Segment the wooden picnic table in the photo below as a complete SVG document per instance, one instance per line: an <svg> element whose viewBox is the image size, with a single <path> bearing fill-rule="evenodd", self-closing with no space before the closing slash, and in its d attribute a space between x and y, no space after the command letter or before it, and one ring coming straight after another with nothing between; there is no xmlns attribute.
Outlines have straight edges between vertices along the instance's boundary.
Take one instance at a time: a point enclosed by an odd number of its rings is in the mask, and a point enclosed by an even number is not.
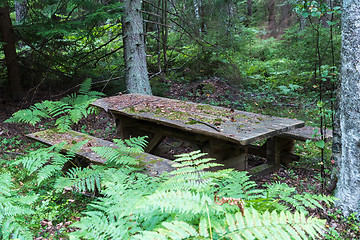
<svg viewBox="0 0 360 240"><path fill-rule="evenodd" d="M126 138L145 134L149 136L149 143L146 151L151 152L158 147L165 137L170 137L185 140L197 145L202 150L209 153L210 156L215 158L226 167L232 167L239 170L248 170L247 163L247 158L248 152L256 155L258 151L260 156L265 155L272 162L272 166L278 167L281 163L281 158L284 154L292 151L293 145L293 141L280 136L280 134L293 129L303 127L305 122L299 120L276 117L215 106L159 97L140 94L123 94L120 95L96 100L92 105L99 107L113 115L116 121L118 135L122 138ZM252 146L251 144L263 139L267 139L265 146L261 147Z"/></svg>

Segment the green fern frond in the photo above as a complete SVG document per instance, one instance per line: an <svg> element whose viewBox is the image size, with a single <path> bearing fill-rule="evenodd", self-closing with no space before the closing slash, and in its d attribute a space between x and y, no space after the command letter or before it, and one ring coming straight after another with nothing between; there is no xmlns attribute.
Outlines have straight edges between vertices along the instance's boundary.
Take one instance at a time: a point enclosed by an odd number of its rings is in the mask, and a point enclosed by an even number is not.
<svg viewBox="0 0 360 240"><path fill-rule="evenodd" d="M275 200L279 202L279 204L273 205L274 209L281 210L289 209L290 208L295 209L304 213L308 213L308 208L312 209L317 208L324 209L320 202L324 202L326 204L331 204L335 202L335 198L331 196L319 195L306 193L302 194L298 194L295 188L292 188L285 184L276 183L268 186L266 193L266 198L271 202Z"/></svg>
<svg viewBox="0 0 360 240"><path fill-rule="evenodd" d="M146 140L147 136L140 136L138 137L131 137L133 138L123 140L119 139L114 139L114 142L119 146L128 146L128 147L136 149L136 151L139 151L143 152L145 147L147 146L147 142Z"/></svg>
<svg viewBox="0 0 360 240"><path fill-rule="evenodd" d="M161 189L162 191L169 190L195 190L199 192L204 191L210 190L212 192L214 191L209 189L215 185L216 185L216 181L219 176L224 177L229 172L225 172L222 176L220 174L216 174L213 172L207 172L204 171L200 172L193 172L182 174L177 175L173 175L173 172L171 172L172 176L171 178L164 182L159 186L159 190Z"/></svg>
<svg viewBox="0 0 360 240"><path fill-rule="evenodd" d="M145 231L135 236L134 239L150 240L151 239L184 239L200 237L200 240L204 238L208 239L211 234L214 239L256 239L260 240L271 239L276 235L276 239L302 239L317 238L325 233L323 230L325 221L314 218L307 218L302 214L297 212L293 214L289 212L267 212L260 214L253 209L245 210L244 215L239 212L235 214L226 213L224 218L214 221L214 219L201 218L197 230L191 225L185 222L174 221L167 223L163 223L161 227L151 231Z"/></svg>
<svg viewBox="0 0 360 240"><path fill-rule="evenodd" d="M133 157L132 157L128 155L130 150L131 149L121 148L101 147L93 147L92 150L98 154L101 157L107 160L106 163L108 165L120 165L135 166L139 165L139 161Z"/></svg>
<svg viewBox="0 0 360 240"><path fill-rule="evenodd" d="M43 117L45 118L49 117L49 115L43 112L36 109L33 110L29 109L24 109L15 113L8 119L3 122L10 123L28 123L32 125L34 125L39 122L40 122Z"/></svg>
<svg viewBox="0 0 360 240"><path fill-rule="evenodd" d="M46 165L38 171L37 178L37 183L40 184L45 180L51 178L55 173L60 172L63 166L61 165Z"/></svg>
<svg viewBox="0 0 360 240"><path fill-rule="evenodd" d="M72 122L71 119L70 120L68 116L62 116L60 117L56 120L55 125L60 131L66 131L71 129Z"/></svg>
<svg viewBox="0 0 360 240"><path fill-rule="evenodd" d="M95 91L89 92L91 85L91 80L87 79L81 86L80 90L80 94L72 94L66 97L59 101L44 101L36 104L28 109L21 110L15 113L8 119L4 122L13 123L28 123L34 125L39 122L44 118L57 119L55 124L59 130L66 130L70 129L72 124L77 123L84 117L88 116L88 114L96 112L93 106L89 111L89 105L95 100L101 96L105 96L103 94Z"/></svg>
<svg viewBox="0 0 360 240"><path fill-rule="evenodd" d="M116 165L139 166L141 161L135 157L137 153L141 153L146 146L146 139L145 141L146 136L142 137L139 137L127 139L126 140L116 139L113 140L117 147L95 147L91 149L101 157L107 160L105 165L113 167Z"/></svg>
<svg viewBox="0 0 360 240"><path fill-rule="evenodd" d="M182 213L195 214L204 213L207 211L206 205L214 211L222 211L222 208L214 203L213 199L212 199L206 195L198 193L194 193L189 191L160 191L148 196L147 196L143 206L145 206L150 209L157 208L161 209L161 211L169 213Z"/></svg>
<svg viewBox="0 0 360 240"><path fill-rule="evenodd" d="M16 196L9 198L8 199L9 202L15 203L23 205L30 205L34 203L38 198L38 195L25 195L23 196Z"/></svg>
<svg viewBox="0 0 360 240"><path fill-rule="evenodd" d="M101 97L103 97L105 94L102 93L97 91L89 91L91 90L92 80L91 78L86 78L80 86L79 93L83 95L89 96L89 98L95 99Z"/></svg>
<svg viewBox="0 0 360 240"><path fill-rule="evenodd" d="M191 225L185 222L181 221L174 221L170 222L163 222L162 225L163 227L155 229L154 231L145 231L140 234L134 236L132 239L153 240L162 240L175 239L173 240L182 239L186 239L190 237L195 237L199 236L199 235L196 229Z"/></svg>
<svg viewBox="0 0 360 240"><path fill-rule="evenodd" d="M34 237L29 228L24 224L17 221L12 217L13 218L8 218L2 225L2 231L1 229L3 239L9 239L26 240L30 240L34 239Z"/></svg>
<svg viewBox="0 0 360 240"><path fill-rule="evenodd" d="M0 175L0 224L1 228L0 228L2 239L32 239L32 235L29 230L26 226L26 218L24 217L30 216L34 212L29 206L34 203L37 199L39 195L32 195L22 196L17 194L14 190L14 186L12 182L12 177L9 173L5 173Z"/></svg>
<svg viewBox="0 0 360 240"><path fill-rule="evenodd" d="M11 189L13 186L12 177L10 173L5 173L1 175L0 182L0 195L9 196L11 195Z"/></svg>
<svg viewBox="0 0 360 240"><path fill-rule="evenodd" d="M87 93L87 97L88 96L92 99L97 99L105 96L105 94L101 92L95 91L90 91Z"/></svg>
<svg viewBox="0 0 360 240"><path fill-rule="evenodd" d="M60 171L65 163L71 159L64 155L59 152L62 147L65 143L60 143L62 144L52 146L47 148L42 148L31 152L27 155L12 163L12 165L21 165L28 171L29 175L33 174L33 173L37 172L37 180L39 185L43 180L49 179L52 176L57 172Z"/></svg>
<svg viewBox="0 0 360 240"><path fill-rule="evenodd" d="M52 102L52 105L48 107L50 111L50 115L53 117L59 117L57 116L62 115L68 113L72 108L69 104L61 101L56 101L58 102Z"/></svg>
<svg viewBox="0 0 360 240"><path fill-rule="evenodd" d="M200 150L199 150L188 153L185 153L180 155L176 155L177 158L173 161L177 162L172 165L172 166L177 169L173 171L172 172L173 175L180 175L190 173L194 173L203 171L212 168L210 167L223 166L222 164L215 163L210 161L215 161L215 159L211 158L201 158L204 156L208 154L206 153L201 153ZM226 170L222 171L212 172L216 174L209 174L214 178L222 178L227 177L227 173L231 171L232 170Z"/></svg>
<svg viewBox="0 0 360 240"><path fill-rule="evenodd" d="M91 168L83 168L85 169L77 168L72 168L67 172L66 177L60 177L57 179L54 187L59 190L61 190L65 187L70 187L74 186L76 191L82 192L87 191L94 192L96 188L99 192L101 189L101 181L105 167L96 165Z"/></svg>
<svg viewBox="0 0 360 240"><path fill-rule="evenodd" d="M202 157L207 155L207 153L201 153L201 150L195 150L197 151L192 151L194 152L187 153L176 155L174 156L178 159L175 160L178 162L189 161L199 159Z"/></svg>
<svg viewBox="0 0 360 240"><path fill-rule="evenodd" d="M49 162L52 157L54 156L54 152L55 148L53 145L52 147L46 148L42 148L31 152L27 155L12 163L12 165L20 165L20 164L31 174L38 170L39 169L45 164Z"/></svg>
<svg viewBox="0 0 360 240"><path fill-rule="evenodd" d="M177 162L171 166L177 168L171 172L171 177L161 185L159 189L163 190L195 190L199 192L204 191L210 190L211 187L214 186L219 179L225 179L232 170L230 169L226 169L213 172L214 171L204 171L214 166L221 166L221 164L213 163L214 159L210 158L198 158L207 155L198 151L194 151L194 152L178 155L178 158L173 161Z"/></svg>
<svg viewBox="0 0 360 240"><path fill-rule="evenodd" d="M34 212L27 206L25 206L20 203L19 204L19 199L14 198L16 197L13 197L9 198L0 198L0 207L2 218L13 217L13 216L22 215L31 214Z"/></svg>
<svg viewBox="0 0 360 240"><path fill-rule="evenodd" d="M82 94L86 95L88 92L89 94L89 92L91 88L92 80L91 78L88 78L84 80L80 85L79 93Z"/></svg>
<svg viewBox="0 0 360 240"><path fill-rule="evenodd" d="M253 209L245 209L244 216L239 212L234 215L226 214L227 233L223 235L224 238L235 239L243 238L248 239L274 239L274 233L276 233L277 239L303 239L316 238L323 234L323 230L325 221L310 217L306 218L304 214L297 212L293 214L289 212L282 212L278 213L274 211L272 212L265 212L264 214L260 214Z"/></svg>
<svg viewBox="0 0 360 240"><path fill-rule="evenodd" d="M129 239L131 232L128 230L133 228L135 224L127 220L129 219L116 219L110 218L102 212L98 211L94 211L90 212L87 212L85 217L81 219L82 220L71 225L75 227L82 229L79 231L77 231L71 234L71 239L105 239L103 240L110 239Z"/></svg>
<svg viewBox="0 0 360 240"><path fill-rule="evenodd" d="M256 189L257 184L253 181L250 181L250 176L244 171L236 171L234 170L228 174L228 177L222 179L215 183L218 185L217 196L223 196L243 199L244 200L251 200L258 199L263 194L265 194L265 190L261 189Z"/></svg>

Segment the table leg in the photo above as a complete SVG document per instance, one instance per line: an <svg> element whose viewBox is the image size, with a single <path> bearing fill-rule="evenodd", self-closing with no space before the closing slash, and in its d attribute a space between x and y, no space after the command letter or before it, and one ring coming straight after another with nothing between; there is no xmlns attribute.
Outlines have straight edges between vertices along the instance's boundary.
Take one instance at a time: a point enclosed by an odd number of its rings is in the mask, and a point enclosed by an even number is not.
<svg viewBox="0 0 360 240"><path fill-rule="evenodd" d="M221 140L217 139L210 139L207 151L209 153L209 156L215 158L217 162L225 166L214 169L214 170L226 168L234 168L241 171L246 170L248 162L247 161L247 147ZM206 151L204 148L203 151Z"/></svg>
<svg viewBox="0 0 360 240"><path fill-rule="evenodd" d="M294 140L292 139L282 137L274 136L276 137L269 138L266 143L266 153L268 161L272 163L275 166L279 167L281 164L286 165L289 163L288 156L295 155L293 154L292 154L294 147Z"/></svg>
<svg viewBox="0 0 360 240"><path fill-rule="evenodd" d="M146 149L145 147L145 152L151 153L154 150L158 147L165 138L163 135L159 134L154 134L150 139L148 143Z"/></svg>
<svg viewBox="0 0 360 240"><path fill-rule="evenodd" d="M146 149L145 147L145 152L150 152L157 148L163 140L165 138L164 135L151 131L151 127L148 126L141 121L127 117L123 116L119 116L116 118L117 134L121 139L127 139L132 137L143 136L148 136L148 143Z"/></svg>
<svg viewBox="0 0 360 240"><path fill-rule="evenodd" d="M136 120L123 116L117 116L115 120L116 124L116 131L118 136L122 139L127 139L131 137L132 136L132 132L131 132L137 124L136 125Z"/></svg>

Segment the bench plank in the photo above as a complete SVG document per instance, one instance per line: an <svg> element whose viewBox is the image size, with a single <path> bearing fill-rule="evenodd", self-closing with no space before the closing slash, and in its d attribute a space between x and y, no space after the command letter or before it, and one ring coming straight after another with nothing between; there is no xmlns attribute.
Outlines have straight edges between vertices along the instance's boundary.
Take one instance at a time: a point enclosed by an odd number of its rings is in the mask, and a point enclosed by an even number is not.
<svg viewBox="0 0 360 240"><path fill-rule="evenodd" d="M117 147L114 143L95 137L82 133L72 130L68 130L67 132L61 133L52 129L42 131L26 135L29 138L45 144L51 146L64 142L66 143L62 150L66 152L72 146L76 143L87 140L87 143L82 146L76 153L77 155L87 159L93 163L98 164L103 164L106 160L97 155L91 148L94 147ZM165 172L170 172L174 168L170 166L174 163L171 160L163 158L147 153L137 153L134 157L139 159L141 164L145 164L146 173L151 176L157 176Z"/></svg>
<svg viewBox="0 0 360 240"><path fill-rule="evenodd" d="M307 126L300 128L289 131L282 134L281 135L282 137L289 138L300 141L313 140L319 140L321 136L313 137L315 131L317 130L317 135L320 135L320 129L318 128ZM326 129L326 136L325 140L326 142L332 139L333 135L333 134L332 130L328 129Z"/></svg>

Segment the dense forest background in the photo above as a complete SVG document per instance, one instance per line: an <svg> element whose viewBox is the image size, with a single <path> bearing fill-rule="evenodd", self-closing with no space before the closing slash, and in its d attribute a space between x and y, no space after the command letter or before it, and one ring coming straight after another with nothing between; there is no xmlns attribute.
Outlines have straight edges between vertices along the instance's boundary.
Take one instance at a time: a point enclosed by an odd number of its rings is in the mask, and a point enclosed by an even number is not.
<svg viewBox="0 0 360 240"><path fill-rule="evenodd" d="M337 105L336 93L339 83L341 37L340 20L341 9L339 1L257 0L192 0L188 1L164 0L143 0L141 8L135 10L142 13L148 78L154 95L201 102L265 114L302 119L309 125L319 128L317 140L297 144L295 150L302 158L289 169L283 169L271 176L271 181L280 183L260 193L261 197L270 194L267 204L278 199L269 193L290 192L281 201L289 205L294 204L297 211L301 201L306 208L320 206L313 202L309 204L304 199L332 202L325 198L295 195L294 202L289 196L295 192L301 194L307 191L332 195L336 184L337 167L333 152L338 152L337 135L334 131L334 145L327 141L327 129L332 129L337 123L334 111ZM69 94L76 92L85 80L92 79L92 89L110 95L129 92L127 82L127 61L124 40L128 35L124 34L122 17L129 12L127 1L96 0L19 0L0 2L0 33L2 50L0 54L0 103L9 111L15 111L45 99L57 100ZM42 239L46 236L67 239L69 232L77 230L69 227L69 218L73 223L84 217L78 226L85 228L87 221L105 221L105 216L92 216L86 203L90 203L94 198L67 192L62 197L51 186L40 187L40 180L26 177L29 172L34 173L35 169L22 172L18 169L18 164L9 168L20 180L14 184L21 191L36 192L40 196L36 202L39 212L31 222L24 211L19 211L26 216L16 220L20 223L27 223L33 235ZM344 218L339 211L326 209L322 211L311 212L318 217L327 218L325 239L358 238L360 224L354 215ZM186 209L171 209L171 214L165 216L155 213L154 224L139 217L138 221L145 225L130 231L129 221L111 225L110 216L104 224L109 230L88 229L88 233L79 233L80 237L98 236L113 237L110 226L118 231L121 224L128 226L125 239L143 230L152 230L166 218L168 222L179 212L194 211ZM39 147L29 144L29 149L24 148L24 140L11 134L10 125L2 125L0 133L7 136L0 140L4 150L1 165L8 166L8 160ZM111 138L109 120L94 117L79 123L75 128L106 138ZM140 189L141 181L125 197L142 191L145 196L150 190ZM250 193L236 196L256 202ZM23 236L12 227L8 236ZM140 212L127 213L127 221ZM36 129L44 129L50 123L41 123ZM80 203L75 207L69 202L70 198ZM7 185L11 178L6 175L3 179ZM284 187L282 183L290 184L292 191ZM11 113L7 112L0 120L10 117ZM257 186L270 181L261 179ZM11 217L7 216L1 220L3 224ZM28 126L24 132L36 130ZM109 188L109 179L105 179L105 186ZM172 145L168 152L177 152ZM22 187L25 181L31 182L26 187ZM56 231L55 225L63 223ZM312 236L310 231L302 236ZM141 179L154 184L153 180ZM20 153L16 153L15 148L21 149ZM50 212L45 219L44 212ZM102 126L105 132L98 131ZM159 185L150 185L155 189ZM112 204L120 199L113 199ZM56 159L58 155L50 155ZM213 179L222 177L217 175Z"/></svg>
<svg viewBox="0 0 360 240"><path fill-rule="evenodd" d="M327 3L312 1L272 1L144 1L142 10L144 21L144 31L149 75L155 95L163 93L171 82L190 82L211 77L219 77L243 89L255 89L262 92L271 92L286 93L291 92L317 94L326 89L333 89L332 81L336 68L339 64L340 39L339 34L339 4L335 2ZM123 12L122 3L117 1L8 1L8 5L15 35L13 40L16 45L20 81L8 78L5 56L1 54L1 85L7 88L14 97L22 94L21 87L28 96L33 95L40 89L46 89L50 95L63 86L75 86L87 78L91 78L97 87L110 94L126 90L124 80L125 73L123 53L121 18ZM319 89L322 84L325 89Z"/></svg>

